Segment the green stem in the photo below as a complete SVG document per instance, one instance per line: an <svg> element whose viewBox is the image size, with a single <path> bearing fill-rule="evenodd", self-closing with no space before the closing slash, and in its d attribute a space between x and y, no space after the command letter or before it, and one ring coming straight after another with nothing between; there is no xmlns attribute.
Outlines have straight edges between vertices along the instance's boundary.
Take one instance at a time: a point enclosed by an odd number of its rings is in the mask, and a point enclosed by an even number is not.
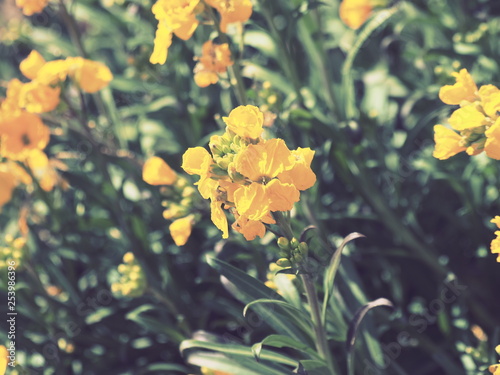
<svg viewBox="0 0 500 375"><path fill-rule="evenodd" d="M311 310L311 316L314 326L316 347L319 354L327 363L330 373L334 374L333 367L334 369L333 362L328 345L326 334L321 318L321 311L314 284L309 274L305 273L300 275L305 288L307 300Z"/></svg>

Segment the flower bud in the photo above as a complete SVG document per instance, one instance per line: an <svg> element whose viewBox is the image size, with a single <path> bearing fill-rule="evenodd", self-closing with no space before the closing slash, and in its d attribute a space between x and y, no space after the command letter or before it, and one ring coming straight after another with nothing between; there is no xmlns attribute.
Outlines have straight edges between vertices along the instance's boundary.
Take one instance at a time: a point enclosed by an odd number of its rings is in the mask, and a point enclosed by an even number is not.
<svg viewBox="0 0 500 375"><path fill-rule="evenodd" d="M279 237L277 241L279 248L285 250L289 250L290 243L289 242L287 238L283 237Z"/></svg>
<svg viewBox="0 0 500 375"><path fill-rule="evenodd" d="M281 258L277 260L276 263L278 266L286 268L291 266L292 265L289 259L285 258Z"/></svg>

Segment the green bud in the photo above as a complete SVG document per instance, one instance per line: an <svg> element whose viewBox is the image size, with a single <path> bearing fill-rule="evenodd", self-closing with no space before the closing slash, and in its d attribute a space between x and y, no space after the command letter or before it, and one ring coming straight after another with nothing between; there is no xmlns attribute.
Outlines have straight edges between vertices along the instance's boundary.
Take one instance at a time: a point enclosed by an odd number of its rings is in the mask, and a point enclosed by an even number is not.
<svg viewBox="0 0 500 375"><path fill-rule="evenodd" d="M290 267L292 265L289 259L285 258L281 258L277 260L276 263L278 266L286 268L286 267Z"/></svg>
<svg viewBox="0 0 500 375"><path fill-rule="evenodd" d="M292 238L292 240L290 242L290 247L293 249L297 248L299 246L299 242L296 238Z"/></svg>
<svg viewBox="0 0 500 375"><path fill-rule="evenodd" d="M289 243L288 239L284 237L279 237L277 241L279 248L285 250L289 250L290 243Z"/></svg>
<svg viewBox="0 0 500 375"><path fill-rule="evenodd" d="M299 250L300 252L303 256L307 256L309 250L308 247L307 243L303 242L300 242L299 246Z"/></svg>

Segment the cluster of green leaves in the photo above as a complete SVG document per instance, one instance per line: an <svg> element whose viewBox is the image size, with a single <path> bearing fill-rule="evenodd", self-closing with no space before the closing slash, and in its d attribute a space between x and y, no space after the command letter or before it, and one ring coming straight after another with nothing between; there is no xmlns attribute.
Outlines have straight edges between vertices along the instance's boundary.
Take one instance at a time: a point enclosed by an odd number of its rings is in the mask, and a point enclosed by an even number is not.
<svg viewBox="0 0 500 375"><path fill-rule="evenodd" d="M440 86L454 82L449 73L465 66L480 84L499 83L500 6L496 0L430 0L400 1L378 12L358 31L349 30L338 18L338 1L277 0L255 2L254 13L241 40L233 39L233 51L244 45L242 67L248 96L254 105L266 104L260 92L264 81L268 81L277 98L274 131L292 147L310 147L317 152L312 166L319 179L315 187L302 195L291 223L297 234L310 223L318 228L306 235L317 268L314 274L324 306L324 321L339 375L347 372L349 354L355 358L350 369L359 374L480 374L494 360L492 348L500 342L500 300L495 298L500 279L498 265L487 249L493 235L489 219L500 213L498 162L479 156L458 155L445 162L433 159L432 125L445 122L451 109L436 98ZM175 39L165 66L149 65L156 22L150 11L151 1L129 0L106 7L97 0L83 0L67 3L81 33L84 48L89 57L106 62L116 77L102 95L85 97L88 112L96 125L88 135L76 120L83 108L71 114L64 104L48 119L53 127L62 127L63 135L53 136L47 152L69 166L62 174L72 187L46 194L38 190L31 196L18 189L12 202L2 208L0 226L5 233L16 233L19 206L30 205L29 261L17 276L18 333L16 339L18 360L27 373L104 374L196 373L199 365L237 374L325 374L324 364L314 347L314 332L301 285L283 276L276 280L279 293L265 286L269 263L277 258L271 234L260 241L246 242L236 234L223 243L206 210L185 247L175 247L162 216L161 193L141 180L141 162L155 153L180 173L181 154L189 147L206 144L208 137L222 128L217 118L238 105L228 84L201 89L193 82L194 57L212 29L203 25L188 42ZM29 17L16 40L2 42L0 68L1 82L20 76L17 65L33 48L52 57L79 55L55 3L38 16ZM124 252L132 251L146 272L149 288L143 297L118 300L108 291ZM352 231L368 237L345 249L340 263L330 246ZM363 305L380 297L389 298L396 310L376 309L359 322ZM479 339L475 326L480 326L489 337ZM47 293L48 286L56 286L61 293ZM346 346L357 333L355 346Z"/></svg>

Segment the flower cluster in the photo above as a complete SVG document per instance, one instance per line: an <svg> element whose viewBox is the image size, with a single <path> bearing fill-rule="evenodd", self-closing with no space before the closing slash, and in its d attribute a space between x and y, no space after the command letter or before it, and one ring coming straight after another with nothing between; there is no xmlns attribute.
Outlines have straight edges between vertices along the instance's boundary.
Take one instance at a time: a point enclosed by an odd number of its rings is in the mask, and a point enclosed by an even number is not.
<svg viewBox="0 0 500 375"><path fill-rule="evenodd" d="M0 164L0 207L11 199L13 189L20 183L31 184L32 176L36 178L43 189L50 192L56 184L63 182L56 172L56 168L64 167L62 163L49 159L43 151L49 143L50 137L50 130L42 121L40 114L52 111L59 105L62 82L69 76L84 92L93 93L107 86L112 78L111 72L104 64L79 57L71 57L64 60L57 60L48 62L36 51L32 51L28 57L20 63L20 69L24 76L31 81L24 83L17 79L13 79L8 83L6 97L0 104L0 157L7 159ZM23 163L31 174L18 165L13 161Z"/></svg>
<svg viewBox="0 0 500 375"><path fill-rule="evenodd" d="M221 44L215 44L210 40L203 44L202 49L202 57L197 58L198 62L194 69L194 79L196 84L201 87L205 87L218 82L220 73L225 73L228 66L234 65L231 59L231 53L229 49L229 45L227 43Z"/></svg>
<svg viewBox="0 0 500 375"><path fill-rule="evenodd" d="M442 125L434 125L436 147L433 154L436 158L444 160L463 151L470 155L476 155L484 151L491 158L500 160L500 119L499 115L500 105L500 89L491 84L482 86L478 89L473 79L465 68L453 74L456 79L456 84L443 86L440 90L439 97L445 104L461 106L453 112L448 121L452 128L452 130Z"/></svg>
<svg viewBox="0 0 500 375"><path fill-rule="evenodd" d="M26 239L25 237L21 237L15 238L10 235L6 235L4 239L5 243L3 246L0 246L0 270L4 275L4 271L8 268L10 261L14 261L16 269L20 269L23 265L23 263L27 256Z"/></svg>
<svg viewBox="0 0 500 375"><path fill-rule="evenodd" d="M111 291L119 296L132 297L138 297L144 294L147 286L146 277L144 272L132 253L128 252L123 257L123 264L118 265L118 271L120 274L120 280L111 284Z"/></svg>
<svg viewBox="0 0 500 375"><path fill-rule="evenodd" d="M495 232L496 237L491 243L490 248L492 253L494 254L498 254L497 261L498 262L500 262L500 230L499 230ZM500 216L494 216L496 217L490 221L495 224L496 224L499 229L500 229Z"/></svg>
<svg viewBox="0 0 500 375"><path fill-rule="evenodd" d="M224 210L230 211L235 219L232 228L243 234L248 241L258 237L263 237L266 231L265 224L274 224L273 212L291 210L300 197L300 190L306 190L314 185L316 177L310 167L315 152L308 148L300 148L291 151L282 139L277 138L266 140L262 138L264 116L256 106L246 105L232 110L228 117L222 117L226 125L226 131L222 136L216 135L212 136L209 143L211 154L203 147L190 148L184 153L182 167L188 174L201 176L197 184L202 197L211 201L211 220L223 232L223 238L228 238L228 222Z"/></svg>
<svg viewBox="0 0 500 375"><path fill-rule="evenodd" d="M176 245L183 246L190 237L193 226L198 219L197 215L190 213L194 204L195 194L195 189L188 185L188 181L184 177L177 175L165 161L159 157L153 156L147 160L143 167L143 180L152 185L163 185L162 193L166 199L164 202L165 209L162 216L167 220L173 220L169 227L170 233Z"/></svg>
<svg viewBox="0 0 500 375"><path fill-rule="evenodd" d="M168 49L171 45L174 34L182 40L188 40L193 34L199 24L197 17L206 11L205 6L209 6L214 8L220 13L220 28L222 32L226 32L227 24L238 22L244 22L248 20L252 13L252 4L250 0L207 0L203 1L197 0L159 0L153 5L152 11L158 21L158 25L154 42L154 49L149 61L154 64L163 64L167 61Z"/></svg>
<svg viewBox="0 0 500 375"><path fill-rule="evenodd" d="M494 364L489 367L489 371L494 375L500 375L500 364ZM500 345L498 345L495 349L498 354L500 355Z"/></svg>

